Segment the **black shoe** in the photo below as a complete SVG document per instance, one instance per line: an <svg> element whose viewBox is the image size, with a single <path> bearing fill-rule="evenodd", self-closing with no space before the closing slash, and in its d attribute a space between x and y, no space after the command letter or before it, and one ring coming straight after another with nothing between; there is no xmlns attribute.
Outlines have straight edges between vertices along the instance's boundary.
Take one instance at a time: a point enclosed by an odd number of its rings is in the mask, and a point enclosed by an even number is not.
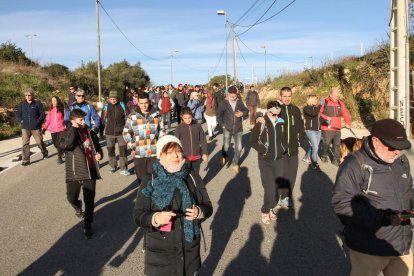
<svg viewBox="0 0 414 276"><path fill-rule="evenodd" d="M62 157L61 159L60 156L57 160L57 164L59 164L59 165L63 163Z"/></svg>
<svg viewBox="0 0 414 276"><path fill-rule="evenodd" d="M21 163L21 165L22 167L26 167L30 165L30 161L25 161Z"/></svg>
<svg viewBox="0 0 414 276"><path fill-rule="evenodd" d="M48 152L44 152L46 153L43 153L43 159L47 159L48 157Z"/></svg>
<svg viewBox="0 0 414 276"><path fill-rule="evenodd" d="M312 165L311 166L311 170L314 171L321 172L321 170L318 164L317 163Z"/></svg>
<svg viewBox="0 0 414 276"><path fill-rule="evenodd" d="M92 228L84 228L84 234L86 239L88 240L92 238L93 233L91 229Z"/></svg>
<svg viewBox="0 0 414 276"><path fill-rule="evenodd" d="M84 218L85 215L84 214L81 209L78 209L75 211L75 215L80 219Z"/></svg>

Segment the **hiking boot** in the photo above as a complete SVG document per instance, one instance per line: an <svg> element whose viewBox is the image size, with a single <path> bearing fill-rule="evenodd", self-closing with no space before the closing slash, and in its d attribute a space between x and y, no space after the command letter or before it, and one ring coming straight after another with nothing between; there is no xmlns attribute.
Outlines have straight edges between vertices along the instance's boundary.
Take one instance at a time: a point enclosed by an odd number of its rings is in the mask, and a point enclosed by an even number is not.
<svg viewBox="0 0 414 276"><path fill-rule="evenodd" d="M240 172L240 166L236 164L235 163L232 167L233 170L236 174Z"/></svg>
<svg viewBox="0 0 414 276"><path fill-rule="evenodd" d="M47 159L48 157L48 152L47 151L43 153L43 158L41 159Z"/></svg>
<svg viewBox="0 0 414 276"><path fill-rule="evenodd" d="M116 170L116 168L110 167L109 170L110 173L114 173Z"/></svg>
<svg viewBox="0 0 414 276"><path fill-rule="evenodd" d="M321 160L323 163L328 163L329 162L329 158L327 156L323 156L322 155Z"/></svg>
<svg viewBox="0 0 414 276"><path fill-rule="evenodd" d="M128 176L130 175L130 173L126 168L125 170L121 170L120 173L121 175Z"/></svg>
<svg viewBox="0 0 414 276"><path fill-rule="evenodd" d="M63 162L62 158L60 157L58 157L57 162L58 165L62 164Z"/></svg>
<svg viewBox="0 0 414 276"><path fill-rule="evenodd" d="M25 161L21 163L22 168L23 167L28 167L26 166L30 165L30 161Z"/></svg>
<svg viewBox="0 0 414 276"><path fill-rule="evenodd" d="M226 158L222 156L221 158L220 156L220 165L223 166L224 166L226 162Z"/></svg>
<svg viewBox="0 0 414 276"><path fill-rule="evenodd" d="M83 211L79 208L80 209L76 209L75 214L77 217L81 219L84 218L84 212L81 212Z"/></svg>

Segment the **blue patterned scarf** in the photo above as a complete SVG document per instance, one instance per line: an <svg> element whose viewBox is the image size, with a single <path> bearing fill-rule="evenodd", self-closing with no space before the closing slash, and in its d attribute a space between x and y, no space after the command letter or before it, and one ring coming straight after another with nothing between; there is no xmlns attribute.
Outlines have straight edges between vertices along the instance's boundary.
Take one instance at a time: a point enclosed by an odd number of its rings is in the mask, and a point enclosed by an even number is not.
<svg viewBox="0 0 414 276"><path fill-rule="evenodd" d="M172 174L168 173L163 167L157 159L153 166L156 177L148 184L146 188L142 190L142 194L151 199L160 210L162 210L171 204L175 191L178 189L181 194L182 199L181 210L184 217L187 208L191 208L194 202L191 196L188 188L185 182L189 172L189 168L187 164L184 164L180 171ZM194 236L198 237L200 233L199 225L193 221L187 220L183 218L185 240L188 242L193 242Z"/></svg>

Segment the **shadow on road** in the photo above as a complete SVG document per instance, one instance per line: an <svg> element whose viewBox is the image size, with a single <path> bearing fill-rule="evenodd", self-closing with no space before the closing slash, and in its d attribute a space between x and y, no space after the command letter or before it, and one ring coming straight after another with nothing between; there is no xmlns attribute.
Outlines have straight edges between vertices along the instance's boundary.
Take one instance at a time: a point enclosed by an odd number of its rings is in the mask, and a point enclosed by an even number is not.
<svg viewBox="0 0 414 276"><path fill-rule="evenodd" d="M300 200L302 204L299 211L297 220L293 211L279 211L278 218L275 229L277 233L276 240L273 247L266 275L326 275L328 270L330 275L349 275L350 271L350 267L349 262L346 258L338 241L336 235L341 228L341 224L334 213L330 203L333 183L325 173L319 172L306 171L302 176L301 183L302 196Z"/></svg>
<svg viewBox="0 0 414 276"><path fill-rule="evenodd" d="M109 262L109 266L119 267L136 248L143 236L144 230L137 230L132 218L132 212L136 195L136 180L121 192L112 198L105 198L97 202L98 205L108 204L100 208L95 214L95 221L93 225L94 235L91 240L85 240L83 233L83 222L80 222L67 231L49 250L19 274L20 275L101 275L103 271L103 267ZM132 240L124 251L115 256L115 255L125 244L132 236ZM112 199L116 201L108 202ZM53 221L50 226L53 227ZM124 195L128 196L121 198Z"/></svg>
<svg viewBox="0 0 414 276"><path fill-rule="evenodd" d="M211 224L212 236L210 253L204 262L198 274L199 275L213 275L216 268L225 250L234 230L238 228L241 215L246 201L251 195L250 179L248 177L248 169L242 166L240 173L233 178L226 186L221 195L214 218Z"/></svg>

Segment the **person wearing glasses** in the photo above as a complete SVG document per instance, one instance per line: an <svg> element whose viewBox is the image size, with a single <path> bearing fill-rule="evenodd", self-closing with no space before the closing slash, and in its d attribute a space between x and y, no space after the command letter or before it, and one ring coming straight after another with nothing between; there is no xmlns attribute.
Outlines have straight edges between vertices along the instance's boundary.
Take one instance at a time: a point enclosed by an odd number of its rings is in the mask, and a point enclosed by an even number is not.
<svg viewBox="0 0 414 276"><path fill-rule="evenodd" d="M374 123L371 131L371 135L364 140L362 148L351 155L342 163L337 174L333 192L332 202L335 212L344 226L345 243L348 248L352 270L350 275L413 275L413 257L411 249L412 241L412 224L409 217L413 217L414 203L413 181L410 171L410 164L403 150L411 148L411 144L407 138L406 132L402 124L392 119L383 119Z"/></svg>
<svg viewBox="0 0 414 276"><path fill-rule="evenodd" d="M277 202L278 184L283 180L285 168L283 158L287 151L285 124L285 121L281 118L279 116L281 112L281 105L276 101L269 101L267 105L267 111L263 118L265 122L262 125L260 122L256 123L251 132L250 144L258 153L258 165L261 177L262 184L264 191L264 198L261 210L261 219L264 224L270 224L270 221L276 220L276 210L272 209L276 207ZM288 193L281 196L284 197L288 196Z"/></svg>
<svg viewBox="0 0 414 276"><path fill-rule="evenodd" d="M42 124L45 118L45 115L42 103L38 100L34 99L35 92L33 89L29 88L24 91L25 100L19 103L18 108L17 115L18 119L21 123L22 127L22 161L21 165L26 166L30 164L30 137L33 136L43 155L43 159L48 157L48 152L45 145L43 141L42 130Z"/></svg>
<svg viewBox="0 0 414 276"><path fill-rule="evenodd" d="M85 91L82 89L77 88L79 89L76 90L75 97L76 101L69 108L65 115L65 121L67 125L70 125L70 112L74 109L80 109L86 113L86 115L84 119L85 121L86 126L91 129L93 128L94 132L98 134L101 123L101 120L97 111L94 106L93 106L86 101L85 100Z"/></svg>

